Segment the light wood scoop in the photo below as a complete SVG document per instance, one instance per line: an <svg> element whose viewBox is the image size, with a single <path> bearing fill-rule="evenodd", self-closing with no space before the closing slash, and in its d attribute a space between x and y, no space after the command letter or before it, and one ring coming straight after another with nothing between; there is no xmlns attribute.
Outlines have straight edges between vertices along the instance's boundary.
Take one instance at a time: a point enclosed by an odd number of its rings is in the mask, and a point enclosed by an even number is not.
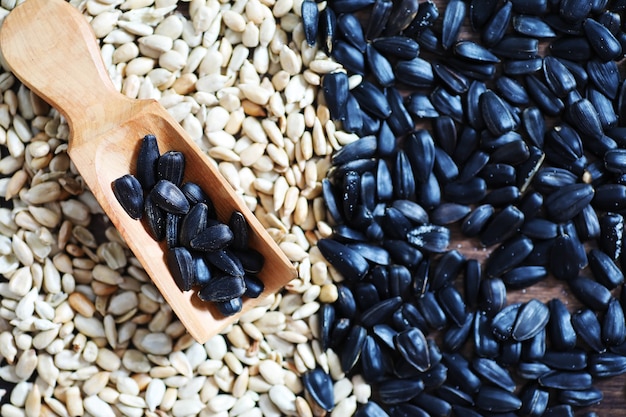
<svg viewBox="0 0 626 417"><path fill-rule="evenodd" d="M142 222L130 218L117 201L110 185L116 178L129 173L135 174L135 162L141 138L148 133L156 135L161 153L171 150L182 151L186 158L185 181L197 182L211 197L220 221L227 222L233 210L242 212L250 225L250 246L262 253L266 262L259 277L265 283L265 292L257 299L244 299L243 313L256 305L260 300L277 291L296 276L295 268L251 212L221 175L214 164L160 104L153 100L137 100L128 98L115 90L105 67L92 28L81 13L63 0L29 0L14 9L5 19L0 30L0 49L5 61L19 79L34 92L60 111L67 119L70 129L68 153L89 188L173 310L193 338L202 343L219 332L242 314L224 318L211 303L202 302L193 291L183 292L178 288L165 262L165 244L154 241L147 232Z"/></svg>

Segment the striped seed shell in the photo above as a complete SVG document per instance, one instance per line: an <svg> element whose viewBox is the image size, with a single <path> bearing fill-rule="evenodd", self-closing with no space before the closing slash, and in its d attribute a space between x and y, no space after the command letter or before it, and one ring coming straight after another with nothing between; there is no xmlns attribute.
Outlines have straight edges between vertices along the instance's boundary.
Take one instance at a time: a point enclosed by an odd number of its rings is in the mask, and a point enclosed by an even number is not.
<svg viewBox="0 0 626 417"><path fill-rule="evenodd" d="M549 218L557 222L562 222L570 220L583 210L586 205L590 203L594 196L594 188L590 185L586 184L576 183L564 187L552 193L546 197L544 207L546 208Z"/></svg>
<svg viewBox="0 0 626 417"><path fill-rule="evenodd" d="M612 298L604 315L602 323L602 341L608 346L616 346L622 344L626 338L626 328L623 309L618 300L614 298Z"/></svg>
<svg viewBox="0 0 626 417"><path fill-rule="evenodd" d="M233 238L233 234L231 230L227 225L218 223L198 231L196 235L189 240L190 247L196 250L208 252L209 251L216 251L224 248L232 242Z"/></svg>
<svg viewBox="0 0 626 417"><path fill-rule="evenodd" d="M624 374L626 371L626 358L623 356L608 352L589 355L588 371L595 378L603 378L612 377Z"/></svg>
<svg viewBox="0 0 626 417"><path fill-rule="evenodd" d="M578 311L572 315L572 324L578 335L589 347L599 353L604 352L606 349L601 340L601 326L594 312L589 309L584 309Z"/></svg>
<svg viewBox="0 0 626 417"><path fill-rule="evenodd" d="M603 398L603 393L598 388L593 387L585 390L563 390L558 392L557 398L559 402L576 407L587 407L599 403Z"/></svg>
<svg viewBox="0 0 626 417"><path fill-rule="evenodd" d="M410 329L399 333L394 338L394 343L400 355L419 371L423 372L429 369L431 365L428 348L425 337L421 331L417 328L414 327Z"/></svg>
<svg viewBox="0 0 626 417"><path fill-rule="evenodd" d="M183 153L178 151L168 151L159 157L157 164L157 171L158 179L169 181L178 187L181 185L184 173L185 165L185 158Z"/></svg>
<svg viewBox="0 0 626 417"><path fill-rule="evenodd" d="M242 263L232 252L227 249L223 249L210 252L206 252L203 254L205 261L209 263L216 268L228 275L242 277L245 273Z"/></svg>
<svg viewBox="0 0 626 417"><path fill-rule="evenodd" d="M391 111L387 99L381 90L372 83L364 79L358 86L351 90L351 92L357 100L361 108L380 118L385 119L390 115Z"/></svg>
<svg viewBox="0 0 626 417"><path fill-rule="evenodd" d="M203 287L198 292L198 297L204 301L225 302L240 297L245 293L245 285L244 278L240 276L223 275L214 277Z"/></svg>
<svg viewBox="0 0 626 417"><path fill-rule="evenodd" d="M395 4L383 33L392 36L398 34L408 27L415 18L417 16L419 5L417 0L401 0Z"/></svg>
<svg viewBox="0 0 626 417"><path fill-rule="evenodd" d="M479 390L475 399L476 405L479 409L490 412L503 413L517 410L521 408L522 404L521 400L513 394L500 388L491 387L484 385Z"/></svg>
<svg viewBox="0 0 626 417"><path fill-rule="evenodd" d="M544 329L548 322L549 318L549 309L540 301L536 299L532 299L522 306L515 322L512 332L513 339L520 341L531 339L538 333Z"/></svg>
<svg viewBox="0 0 626 417"><path fill-rule="evenodd" d="M486 358L474 358L472 362L472 368L481 376L490 382L508 392L515 392L516 385L510 374L506 369L502 367L494 360Z"/></svg>
<svg viewBox="0 0 626 417"><path fill-rule="evenodd" d="M193 206L183 218L180 226L179 237L179 241L181 245L189 247L192 239L201 231L206 227L208 218L208 208L205 204L201 203Z"/></svg>
<svg viewBox="0 0 626 417"><path fill-rule="evenodd" d="M519 265L531 252L534 246L532 240L524 236L520 235L509 239L501 244L493 251L487 260L485 272L488 277L498 277Z"/></svg>
<svg viewBox="0 0 626 417"><path fill-rule="evenodd" d="M563 63L555 57L548 56L543 59L543 71L548 85L552 92L559 97L563 98L564 97L577 86L575 77Z"/></svg>
<svg viewBox="0 0 626 417"><path fill-rule="evenodd" d="M313 46L315 45L318 33L319 19L319 11L316 2L312 0L306 0L302 2L301 9L301 14L304 30L306 41L309 46Z"/></svg>
<svg viewBox="0 0 626 417"><path fill-rule="evenodd" d="M243 303L241 297L236 297L226 301L221 301L214 302L219 312L226 317L234 315L242 311Z"/></svg>
<svg viewBox="0 0 626 417"><path fill-rule="evenodd" d="M460 0L452 0L447 5L444 12L441 42L444 49L448 49L456 42L463 22L465 18L466 10L466 3Z"/></svg>
<svg viewBox="0 0 626 417"><path fill-rule="evenodd" d="M174 183L161 178L150 192L150 197L158 207L169 213L176 214L186 214L190 208L189 202L181 190Z"/></svg>
<svg viewBox="0 0 626 417"><path fill-rule="evenodd" d="M488 90L480 96L480 104L483 117L486 126L493 135L500 136L516 128L517 125L507 106L505 104L500 97L490 90Z"/></svg>
<svg viewBox="0 0 626 417"><path fill-rule="evenodd" d="M613 289L615 288L624 282L624 276L621 270L617 266L611 257L599 249L591 249L588 254L589 266L595 279L609 289Z"/></svg>
<svg viewBox="0 0 626 417"><path fill-rule="evenodd" d="M481 38L488 47L492 47L500 42L502 39L510 22L512 13L512 2L505 2L500 8L482 28L481 34Z"/></svg>
<svg viewBox="0 0 626 417"><path fill-rule="evenodd" d="M553 38L557 36L547 23L537 17L528 15L514 15L512 21L513 27L515 31L523 35L536 37L539 38Z"/></svg>
<svg viewBox="0 0 626 417"><path fill-rule="evenodd" d="M311 402L323 410L329 412L333 410L335 405L334 396L332 385L332 380L329 374L318 367L307 372L302 376L302 380L306 396L309 400Z"/></svg>
<svg viewBox="0 0 626 417"><path fill-rule="evenodd" d="M158 207L149 196L145 199L144 206L144 215L146 219L146 226L153 239L160 241L165 238L166 216L165 212Z"/></svg>
<svg viewBox="0 0 626 417"><path fill-rule="evenodd" d="M155 136L151 134L143 136L137 158L136 166L137 174L137 178L144 189L149 190L154 186L157 180L157 162L160 155L157 140Z"/></svg>
<svg viewBox="0 0 626 417"><path fill-rule="evenodd" d="M367 27L366 28L365 36L367 40L373 40L381 35L388 21L392 11L393 2L389 0L376 0L369 14Z"/></svg>
<svg viewBox="0 0 626 417"><path fill-rule="evenodd" d="M192 288L194 281L193 266L192 255L185 247L175 247L166 252L167 263L170 271L178 287L183 291L188 291Z"/></svg>
<svg viewBox="0 0 626 417"><path fill-rule="evenodd" d="M366 260L357 252L348 248L344 245L331 239L320 239L317 244L318 247L326 259L348 280L358 280L363 278L369 269L369 266Z"/></svg>
<svg viewBox="0 0 626 417"><path fill-rule="evenodd" d="M372 44L381 54L394 56L401 59L412 59L418 56L419 52L419 44L414 40L408 37L399 35L395 36L377 38L372 41Z"/></svg>
<svg viewBox="0 0 626 417"><path fill-rule="evenodd" d="M620 79L619 72L617 65L614 61L603 62L593 58L586 63L587 73L592 84L596 86L598 90L611 99L615 99L617 95L620 84Z"/></svg>
<svg viewBox="0 0 626 417"><path fill-rule="evenodd" d="M583 23L583 27L586 36L591 46L601 60L606 61L610 61L619 58L622 54L622 46L609 29L604 25L591 18L587 18Z"/></svg>
<svg viewBox="0 0 626 417"><path fill-rule="evenodd" d="M143 191L139 182L132 174L127 174L113 181L111 185L114 195L122 207L130 217L137 220L141 218L143 213L144 203Z"/></svg>
<svg viewBox="0 0 626 417"><path fill-rule="evenodd" d="M342 120L345 116L346 105L348 98L348 77L346 73L342 72L335 72L324 75L322 79L322 88L327 105L334 120Z"/></svg>
<svg viewBox="0 0 626 417"><path fill-rule="evenodd" d="M366 49L366 56L368 65L370 70L374 75L379 84L384 87L391 87L395 82L395 75L392 67L389 61L379 52L376 49L372 44L367 44Z"/></svg>

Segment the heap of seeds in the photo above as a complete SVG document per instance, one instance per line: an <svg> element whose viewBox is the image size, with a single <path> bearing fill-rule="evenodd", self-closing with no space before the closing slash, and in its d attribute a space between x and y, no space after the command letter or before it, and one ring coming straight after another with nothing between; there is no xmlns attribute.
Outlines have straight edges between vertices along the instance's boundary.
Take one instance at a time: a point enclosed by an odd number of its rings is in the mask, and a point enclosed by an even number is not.
<svg viewBox="0 0 626 417"><path fill-rule="evenodd" d="M105 64L115 85L128 97L157 99L215 161L220 171L296 266L300 275L281 293L270 297L223 332L202 346L191 339L86 189L66 153L68 126L60 115L22 86L6 68L0 75L0 175L0 194L7 199L0 213L0 272L6 279L0 279L0 378L5 384L0 415L46 415L213 416L312 415L300 377L318 367L332 374L343 389L337 396L339 414L348 415L369 398L369 388L361 378L345 379L335 355L324 353L314 336L320 302L334 302L338 293L322 257L308 254L317 237L318 224L324 227L326 216L320 188L333 150L358 138L336 129L326 110L314 107L321 74L340 66L303 44L300 3L288 1L268 3L255 0L234 2L153 0L104 1L71 1L85 14L100 41ZM2 1L0 14L6 15L17 2ZM317 69L305 71L316 60Z"/></svg>
<svg viewBox="0 0 626 417"><path fill-rule="evenodd" d="M357 411L357 416L486 415L573 415L575 409L599 404L604 394L594 385L605 378L626 373L626 343L623 233L626 202L626 161L624 119L626 88L617 63L625 57L624 1L451 1L439 9L434 3L411 0L334 1L319 12L305 1L302 11L308 41L323 48L347 69L326 74L322 80L325 101L333 118L363 138L334 153L322 193L334 225L332 238L318 240L317 247L344 279L336 303L323 305L319 321L322 345L339 354L343 370L350 375L361 374L372 387L374 399ZM550 276L564 282L547 281L572 293L580 303L569 309L557 298L551 300L532 287ZM450 245L450 235L466 237L472 246L490 249L483 265ZM517 295L519 302L508 304L507 289L527 289L543 300ZM467 18L475 34L459 34ZM320 375L309 388L328 385ZM364 78L360 85L350 85L350 75ZM333 401L317 402L323 408Z"/></svg>
<svg viewBox="0 0 626 417"><path fill-rule="evenodd" d="M499 407L538 404L531 411L538 415L546 391L560 392L558 400L550 395L551 415L571 415L567 404L597 399L598 391L586 387L592 373L594 377L620 373L621 355L574 353L539 360L546 310L535 301L503 307L506 303L503 281L492 278L479 287L479 263L449 251L443 263L432 253L446 249L448 225L463 219L464 233L494 212L504 213L501 220L520 218L514 208L504 209L496 203L511 198L511 189L494 194L491 209L468 200L450 204L417 203L428 211L422 213L411 200L409 172L416 167L409 154L395 149L397 133L412 133L414 118L433 118L433 134L423 131L415 134L415 145L437 140L432 186L453 173L454 165L467 171L458 175L481 178L491 187L505 188L515 161L507 151L526 153L512 132L505 134L502 143L495 140L513 125L525 125L524 140L541 138L542 113L550 112L550 106L521 114L514 109L525 96L512 80L515 72L541 68L543 60L530 56L508 58L499 67L510 76L486 82L497 94L485 95L488 119L471 112L481 107L479 83L469 83L467 93L455 90L476 77L490 77L491 63L476 64L450 55L453 48L461 57L482 52L469 43L452 47L458 38L457 24L468 16L494 43L499 31L523 30L534 23L535 37L550 32L526 15L567 12L604 7L606 1L451 1L452 7L436 9L431 2L401 1L417 25L392 29L414 31L422 59L439 54L442 39L448 50L436 66L417 58L396 68L386 66L382 52L396 48L415 50L415 43L391 36L391 29L361 51L344 38L354 23L348 16L358 8L367 7L356 15L394 16L394 26L410 18L392 10L392 1L347 0L314 3L308 0L70 0L89 20L101 43L103 59L117 88L131 98L157 98L215 162L218 168L298 269L299 274L282 292L271 297L203 346L191 340L84 186L66 153L68 126L60 115L17 82L6 69L0 74L0 195L7 199L0 211L0 378L2 385L1 416L266 416L322 414L332 408L331 416L384 415L391 402L399 415L419 415L418 406L445 415L452 407L457 415L474 415L466 406L496 402ZM410 244L392 243L376 250L376 245L351 243L367 259L342 268L335 258L330 266L320 251L334 248L332 226L343 215L331 210L329 217L323 196L344 182L351 200L362 183L388 174L393 187L407 190L402 197L394 196L390 220L419 223L426 213L429 227L412 224ZM357 277L368 275L372 263L387 251L406 250L413 257L418 249L434 260L431 274L411 274L411 296L422 293L418 283L440 290L426 292L416 308L402 298L406 293L406 271L396 262L388 271L377 270L394 278L394 292L353 327L349 317L365 312L360 296L372 296L373 291L351 292L340 273L357 266ZM539 380L537 385L509 394L507 368L486 356L468 361L469 356L439 353L424 327L445 327L444 344L449 351L464 343L468 334L479 336L473 353L494 349L490 319L508 340L503 354L515 358L522 345L525 360L515 367L522 378ZM477 176L486 155L472 155L472 135L456 135L465 129L463 110L471 123L489 122L493 149L509 142L498 164L486 164ZM572 280L572 291L599 295L587 301L601 303L609 318L619 316L619 305L593 279ZM408 102L389 88L386 98L389 108L374 106L381 96L370 86L390 85L394 76L419 89ZM408 373L388 378L385 384L372 375L389 355L370 356L376 349L398 349L396 368L384 361L386 372L400 367ZM382 323L385 309L419 320L425 311L429 314L427 325L403 329ZM575 173L574 183L599 184L607 178L600 163ZM541 74L526 92L537 106L555 104L538 93L547 91ZM612 1L616 14L591 14L598 21L622 33L616 17L623 13L622 1ZM544 171L544 190L552 190L572 180L560 171ZM468 198L483 190L481 179L473 179L475 188L449 187L445 195ZM582 96L597 106L608 93L590 80ZM473 299L467 291L478 291L491 305L470 320ZM575 314L578 333L587 324L604 317L590 312L597 306ZM513 283L543 277L540 267L507 276ZM447 284L463 264L468 288L458 290ZM552 49L584 53L581 30L570 48L563 40ZM598 230L619 230L620 216L607 216ZM335 123L330 116L341 118L344 104L350 117L361 106L372 105L359 119L346 117ZM567 309L556 301L548 305L551 317L567 317ZM336 347L326 350L328 324L338 329ZM574 64L566 67L577 78L589 72L612 76L599 67L580 72ZM350 159L376 158L376 166L344 166ZM534 233L551 233L552 225L540 222L526 227ZM565 374L559 370L543 375L563 363L587 369ZM361 349L343 350L340 329ZM7 14L19 1L0 1L0 18ZM497 53L513 50L517 41L535 51L533 40L515 41ZM382 136L376 122L394 110ZM484 387L474 401L465 391L473 391L477 380ZM602 256L589 255L589 262L611 267ZM344 43L329 58L329 39ZM501 377L498 382L482 382L475 374ZM342 234L352 240L351 230L335 227L335 238ZM542 259L542 245L533 244L533 259ZM341 156L334 156L331 180L331 154L354 142ZM346 101L332 102L327 94L341 92ZM469 308L464 316L458 307L459 293ZM360 136L376 135L374 150ZM588 117L588 106L573 106L578 113ZM300 17L317 19L320 25L303 24ZM600 123L610 123L610 110L602 113ZM588 198L589 188L580 186L580 199ZM619 151L607 161L619 167ZM484 240L505 239L495 231ZM561 236L571 236L572 227L560 229ZM422 384L433 384L415 399ZM456 139L457 155L447 158ZM561 152L552 148L552 166ZM603 30L589 22L587 32ZM357 314L349 295L357 295ZM370 69L376 67L379 77L370 78ZM617 250L619 239L607 239ZM582 101L570 92L569 102ZM533 342L512 342L529 336ZM352 152L372 152L358 158ZM460 96L474 99L469 106Z"/></svg>

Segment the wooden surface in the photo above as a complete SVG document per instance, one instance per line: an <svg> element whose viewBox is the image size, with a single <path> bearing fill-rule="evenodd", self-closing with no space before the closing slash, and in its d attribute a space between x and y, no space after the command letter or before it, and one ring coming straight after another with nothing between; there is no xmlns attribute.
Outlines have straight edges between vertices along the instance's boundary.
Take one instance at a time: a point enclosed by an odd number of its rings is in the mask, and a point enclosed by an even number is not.
<svg viewBox="0 0 626 417"><path fill-rule="evenodd" d="M37 94L61 111L68 120L71 132L69 154L88 186L185 327L196 340L203 343L239 316L224 318L211 303L203 303L193 291L183 292L177 287L167 267L164 257L164 245L154 241L146 231L142 223L130 218L119 205L111 189L111 182L126 173L133 173L140 138L149 133L155 134L158 140L160 151L177 150L183 152L186 158L185 181L197 182L211 197L220 220L226 223L233 211L241 211L250 225L250 246L262 253L265 258L265 265L259 276L265 284L265 292L259 299L244 301L244 311L248 310L269 294L277 291L296 276L295 268L208 158L196 145L174 119L155 101L131 100L115 91L105 69L91 27L77 10L62 0L29 0L14 10L4 21L0 35L0 46L5 59L17 77Z"/></svg>
<svg viewBox="0 0 626 417"><path fill-rule="evenodd" d="M520 290L507 290L507 303L523 302L535 298L545 302L553 298L558 298L566 304L570 312L574 312L582 306L567 287L567 284L550 276L545 280L531 287ZM595 381L594 386L603 391L604 399L599 405L578 409L575 415L582 416L585 412L594 411L600 416L611 417L622 417L626 415L626 374L618 377ZM493 248L483 248L478 239L466 239L458 229L453 228L451 249L457 249L469 259L478 259L482 264ZM478 40L476 35L470 27L467 18L458 39ZM439 8L440 15L439 22L441 22L445 9L446 0L433 0ZM547 42L540 42L540 53L545 54ZM587 267L582 273L592 277L591 273ZM614 292L614 296L619 296L619 288ZM620 67L622 77L624 72ZM547 123L556 122L552 120Z"/></svg>

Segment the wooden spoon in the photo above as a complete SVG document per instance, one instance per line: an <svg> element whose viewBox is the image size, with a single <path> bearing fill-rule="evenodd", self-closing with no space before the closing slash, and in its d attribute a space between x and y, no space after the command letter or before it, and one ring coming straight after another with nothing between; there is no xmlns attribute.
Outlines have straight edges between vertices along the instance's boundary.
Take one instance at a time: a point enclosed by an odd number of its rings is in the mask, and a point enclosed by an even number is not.
<svg viewBox="0 0 626 417"><path fill-rule="evenodd" d="M223 317L211 303L202 302L193 291L182 292L175 283L165 262L166 244L155 242L147 232L142 222L131 219L116 200L111 187L112 181L125 174L135 173L135 162L141 137L150 133L156 135L161 153L171 150L182 151L186 158L185 181L195 181L210 195L220 220L226 223L234 210L243 213L250 226L250 246L262 253L266 262L259 277L265 283L265 291L259 299L244 299L243 313L256 305L260 300L277 291L296 276L295 268L219 172L216 167L165 109L154 100L133 100L116 91L105 68L92 28L81 13L63 0L29 0L15 8L5 19L0 30L0 48L5 61L19 79L34 92L60 111L67 119L70 129L68 153L89 188L162 294L193 338L202 344L240 316Z"/></svg>

